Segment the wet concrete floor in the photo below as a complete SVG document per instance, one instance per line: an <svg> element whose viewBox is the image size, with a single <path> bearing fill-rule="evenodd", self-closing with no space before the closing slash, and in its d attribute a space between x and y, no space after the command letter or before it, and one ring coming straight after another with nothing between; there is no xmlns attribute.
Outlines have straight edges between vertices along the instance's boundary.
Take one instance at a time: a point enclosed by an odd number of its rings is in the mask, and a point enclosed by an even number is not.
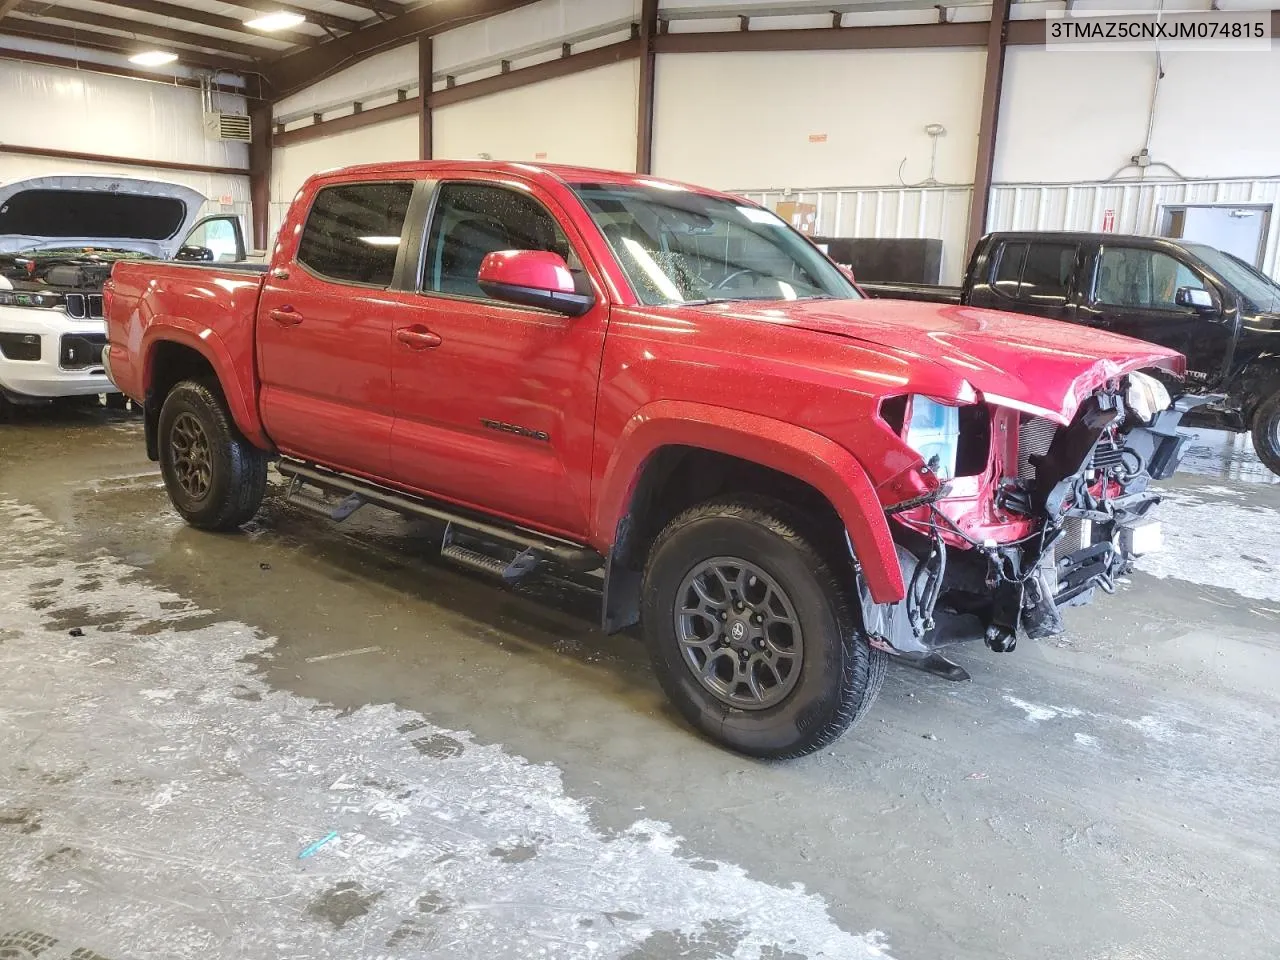
<svg viewBox="0 0 1280 960"><path fill-rule="evenodd" d="M1206 432L1163 510L1169 548L1103 603L1069 612L1067 636L1001 656L966 648L958 656L975 678L959 685L895 669L868 720L823 754L785 765L749 762L697 739L665 704L635 638L599 635L593 595L568 583L508 591L433 560L433 530L369 508L340 528L272 502L245 534L218 537L187 529L171 512L135 419L104 412L25 417L0 432L0 957L68 960L211 957L458 958L530 957L735 960L998 958L1109 960L1275 957L1280 934L1280 489L1241 439Z"/></svg>

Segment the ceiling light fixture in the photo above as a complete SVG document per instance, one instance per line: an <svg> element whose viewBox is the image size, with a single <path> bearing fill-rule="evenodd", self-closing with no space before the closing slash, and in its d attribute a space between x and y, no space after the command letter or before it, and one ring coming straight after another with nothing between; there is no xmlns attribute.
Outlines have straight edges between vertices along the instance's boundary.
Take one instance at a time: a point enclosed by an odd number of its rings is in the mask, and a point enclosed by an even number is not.
<svg viewBox="0 0 1280 960"><path fill-rule="evenodd" d="M178 60L177 54L158 50L139 52L128 58L131 63L142 66L151 67L156 67L170 64Z"/></svg>
<svg viewBox="0 0 1280 960"><path fill-rule="evenodd" d="M292 12L279 11L261 15L253 19L244 21L244 25L249 28L265 32L273 32L292 28L306 22L306 17Z"/></svg>

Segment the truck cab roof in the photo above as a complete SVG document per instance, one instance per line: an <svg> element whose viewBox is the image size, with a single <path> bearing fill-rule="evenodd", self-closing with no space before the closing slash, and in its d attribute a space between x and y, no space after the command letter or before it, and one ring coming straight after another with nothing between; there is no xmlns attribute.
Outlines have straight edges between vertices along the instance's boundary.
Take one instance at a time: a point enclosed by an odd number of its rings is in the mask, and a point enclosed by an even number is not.
<svg viewBox="0 0 1280 960"><path fill-rule="evenodd" d="M1179 239L1107 232L1063 231L995 231L986 235L984 242L1016 240L1025 240L1031 242L1065 242L1088 243L1133 246L1157 249L1174 249L1190 252L1197 245L1184 242Z"/></svg>
<svg viewBox="0 0 1280 960"><path fill-rule="evenodd" d="M665 178L575 165L485 160L466 160L392 161L335 168L318 173L312 179L347 179L406 174L427 177L437 174L465 172L500 178L506 176L547 178L563 184L589 183L619 185L652 186L664 189L676 189L709 196L730 197L739 202L747 203L743 198L699 186Z"/></svg>

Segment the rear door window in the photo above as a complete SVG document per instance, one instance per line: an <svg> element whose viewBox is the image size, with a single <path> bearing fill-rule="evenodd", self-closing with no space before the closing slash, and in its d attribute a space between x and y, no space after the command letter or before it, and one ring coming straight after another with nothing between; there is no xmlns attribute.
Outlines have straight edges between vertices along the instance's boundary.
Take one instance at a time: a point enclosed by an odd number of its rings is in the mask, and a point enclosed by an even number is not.
<svg viewBox="0 0 1280 960"><path fill-rule="evenodd" d="M1073 244L1047 243L1032 243L1029 248L1017 299L1044 304L1061 304L1066 302L1076 260L1077 247Z"/></svg>
<svg viewBox="0 0 1280 960"><path fill-rule="evenodd" d="M297 255L297 261L319 276L339 282L382 287L388 287L393 280L413 185L412 180L374 183L351 183L325 187L317 193L302 232Z"/></svg>
<svg viewBox="0 0 1280 960"><path fill-rule="evenodd" d="M992 279L992 286L999 293L1011 299L1016 298L1026 258L1028 244L1024 242L1007 242L1001 245Z"/></svg>
<svg viewBox="0 0 1280 960"><path fill-rule="evenodd" d="M1063 305L1068 298L1077 258L1077 244L1050 242L1011 242L1003 245L993 276L992 286L1004 296L1019 301L1041 305Z"/></svg>

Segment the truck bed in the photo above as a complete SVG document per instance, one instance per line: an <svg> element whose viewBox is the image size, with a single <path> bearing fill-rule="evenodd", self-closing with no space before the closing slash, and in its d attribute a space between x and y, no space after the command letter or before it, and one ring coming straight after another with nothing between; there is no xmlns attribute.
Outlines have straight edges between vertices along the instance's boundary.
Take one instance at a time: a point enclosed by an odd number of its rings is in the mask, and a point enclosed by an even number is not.
<svg viewBox="0 0 1280 960"><path fill-rule="evenodd" d="M873 298L905 300L957 304L961 304L962 288L949 286L899 283L871 283L859 281L859 287Z"/></svg>
<svg viewBox="0 0 1280 960"><path fill-rule="evenodd" d="M258 297L266 277L268 264L122 261L115 264L106 292L107 345L105 358L113 383L133 400L146 401L146 369L156 337L153 327L159 320L160 338L172 347L182 346L205 358L218 377L229 410L238 427L251 441L267 446L258 418L255 352L255 325Z"/></svg>

